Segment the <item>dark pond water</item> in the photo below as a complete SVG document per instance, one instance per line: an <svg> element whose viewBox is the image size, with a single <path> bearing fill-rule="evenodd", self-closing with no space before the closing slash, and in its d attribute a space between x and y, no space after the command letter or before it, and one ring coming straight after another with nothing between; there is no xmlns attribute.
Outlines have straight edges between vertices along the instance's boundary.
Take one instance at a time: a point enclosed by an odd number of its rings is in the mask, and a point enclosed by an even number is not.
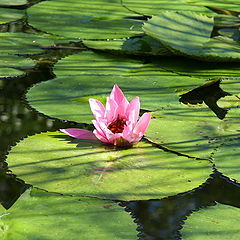
<svg viewBox="0 0 240 240"><path fill-rule="evenodd" d="M54 75L51 70L52 64L44 61L20 77L0 79L0 150L1 166L0 183L0 201L3 206L8 209L16 202L19 197L29 186L29 185L16 177L7 166L5 160L9 150L19 141L25 137L45 131L55 131L60 128L75 127L82 127L91 129L91 126L49 118L37 112L29 106L25 99L25 93L29 87L38 82L54 79ZM234 206L240 207L240 185L232 181L215 170L207 181L197 189L168 198L125 202L120 202L121 206L125 207L125 210L130 212L135 221L138 225L139 239L156 240L163 240L180 239L180 230L182 221L194 210L211 205L213 205L217 202ZM21 32L29 31L29 27L24 19L16 22L0 25L0 32ZM57 59L62 56L67 55L71 50L54 49L56 50L47 50L40 56L43 58ZM33 58L39 58L39 55Z"/></svg>

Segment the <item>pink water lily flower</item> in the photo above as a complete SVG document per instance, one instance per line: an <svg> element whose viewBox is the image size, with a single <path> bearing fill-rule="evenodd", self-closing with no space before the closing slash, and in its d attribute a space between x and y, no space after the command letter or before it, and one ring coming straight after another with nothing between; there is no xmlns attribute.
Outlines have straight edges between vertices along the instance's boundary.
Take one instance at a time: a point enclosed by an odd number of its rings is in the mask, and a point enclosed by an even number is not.
<svg viewBox="0 0 240 240"><path fill-rule="evenodd" d="M129 146L140 141L149 125L151 117L151 113L144 113L138 121L140 106L140 102L139 97L136 97L129 103L120 88L115 84L113 88L109 98L107 98L106 107L99 101L95 99L89 99L90 106L94 116L95 120L92 121L94 125L95 129L93 132L81 129L70 128L68 129L59 130L75 138L84 139L99 140L105 143L109 143L118 146Z"/></svg>

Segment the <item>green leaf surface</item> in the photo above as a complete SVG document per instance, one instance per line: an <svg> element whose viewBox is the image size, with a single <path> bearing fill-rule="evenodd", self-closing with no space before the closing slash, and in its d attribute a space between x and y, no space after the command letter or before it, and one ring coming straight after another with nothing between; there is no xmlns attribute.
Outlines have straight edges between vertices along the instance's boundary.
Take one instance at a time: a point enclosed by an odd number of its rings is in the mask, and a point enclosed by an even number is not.
<svg viewBox="0 0 240 240"><path fill-rule="evenodd" d="M7 0L0 0L0 5L7 6L11 6L15 5L13 6L19 5L23 5L27 3L27 0L9 0L11 1Z"/></svg>
<svg viewBox="0 0 240 240"><path fill-rule="evenodd" d="M240 209L230 206L221 204L217 204L216 206L209 207L192 213L192 214L186 221L181 232L183 240L203 240L201 239L212 240L222 239L231 240L239 240L239 233L240 229L239 225Z"/></svg>
<svg viewBox="0 0 240 240"><path fill-rule="evenodd" d="M29 24L41 30L68 38L98 39L117 38L128 37L142 32L141 29L142 22L129 19L125 18L136 14L131 13L120 5L120 2L116 0L111 1L107 0L92 0L91 3L84 1L73 0L69 1L61 0L54 0L52 1L44 1L28 9ZM55 22L59 26L56 28Z"/></svg>
<svg viewBox="0 0 240 240"><path fill-rule="evenodd" d="M212 1L204 0L197 1L181 0L174 0L170 1L166 0L156 0L152 1L138 0L122 0L122 1L125 6L131 10L147 15L155 15L160 13L160 12L168 10L169 11L178 11L176 10L185 11L183 10L205 13L211 13L211 11L204 7L207 6L211 6L221 8L229 9L233 10L238 11L240 10L239 4L235 1L229 0L216 0Z"/></svg>
<svg viewBox="0 0 240 240"><path fill-rule="evenodd" d="M191 57L209 61L240 61L240 48L239 44L232 39L227 37L221 36L210 38L213 27L213 17L208 17L204 15L193 13L195 12L165 12L158 16L155 16L149 20L144 24L143 29L146 34L158 40L166 47L172 50L174 53Z"/></svg>
<svg viewBox="0 0 240 240"><path fill-rule="evenodd" d="M0 33L1 42L0 43L0 77L16 76L24 73L20 69L32 68L35 64L35 62L29 58L18 55L27 54L34 54L39 53L43 51L39 46L54 45L53 41L51 41L42 37L30 34L20 33Z"/></svg>
<svg viewBox="0 0 240 240"><path fill-rule="evenodd" d="M13 9L0 8L0 24L9 23L7 22L15 21L24 17L25 11Z"/></svg>
<svg viewBox="0 0 240 240"><path fill-rule="evenodd" d="M154 61L153 63L143 64L142 61L125 58L115 57L111 55L96 53L88 51L78 54L69 56L59 61L55 66L54 71L57 76L55 80L38 84L29 91L27 95L29 103L40 112L50 116L63 119L90 123L93 117L89 107L88 98L95 98L103 102L109 94L114 84L117 83L123 90L129 101L136 96L139 96L141 100L141 108L152 111L175 108L178 109L180 106L178 95L186 92L205 83L206 76L208 72L208 66L201 64L197 68L197 62L193 63L189 68L198 78L176 74L181 71L186 72L187 63L177 59L162 61ZM232 77L239 76L238 67L230 66L224 70L222 65L219 67L209 65L209 76L213 77L218 76L230 76ZM238 79L232 78L221 82L224 86L223 90L228 91L232 94L238 94L240 90L239 88ZM188 106L183 106L189 110ZM206 105L204 108L207 111Z"/></svg>
<svg viewBox="0 0 240 240"><path fill-rule="evenodd" d="M83 43L88 47L92 49L108 51L117 51L124 54L145 55L169 56L173 55L172 54L169 50L164 47L160 42L148 36L144 35L142 36L135 36L128 39L119 39L99 41L100 40L84 40Z"/></svg>
<svg viewBox="0 0 240 240"><path fill-rule="evenodd" d="M0 213L0 237L4 240L41 240L45 239L50 240L64 240L69 239L73 240L86 239L94 239L98 240L109 239L119 240L132 239L136 239L136 226L128 213L123 211L125 210L117 204L110 201L105 201L96 199L71 197L62 196L58 194L47 193L39 190L34 189L26 191L9 211L1 208Z"/></svg>
<svg viewBox="0 0 240 240"><path fill-rule="evenodd" d="M240 166L239 162L240 156L240 152L239 148L240 144L240 128L238 124L238 130L235 131L235 137L236 139L232 138L234 139L225 142L219 147L213 157L214 158L214 162L218 171L222 172L222 173L230 178L240 182Z"/></svg>
<svg viewBox="0 0 240 240"><path fill-rule="evenodd" d="M170 104L175 105L179 103L176 93L189 90L203 83L203 80L184 76L178 76L177 74L161 69L161 64L143 64L142 61L125 58L116 57L111 55L96 53L89 51L67 57L59 61L56 65L54 71L57 76L56 80L41 83L32 88L27 94L30 104L39 111L44 113L53 117L82 122L86 122L90 123L93 118L89 106L88 99L93 97L103 102L109 94L114 84L117 83L123 90L129 100L133 99L135 96L139 96L141 100L141 108L153 111L159 109L163 108Z"/></svg>
<svg viewBox="0 0 240 240"><path fill-rule="evenodd" d="M201 161L178 156L172 153L166 152L154 147L150 144L142 141L128 149L112 149L100 143L94 143L78 140L68 141L69 137L62 133L57 132L53 133L44 133L29 137L20 142L17 146L12 149L7 160L10 169L19 177L28 183L46 190L58 192L65 194L86 195L125 200L157 198L161 198L190 190L197 187L205 181L211 173L211 164L206 160Z"/></svg>

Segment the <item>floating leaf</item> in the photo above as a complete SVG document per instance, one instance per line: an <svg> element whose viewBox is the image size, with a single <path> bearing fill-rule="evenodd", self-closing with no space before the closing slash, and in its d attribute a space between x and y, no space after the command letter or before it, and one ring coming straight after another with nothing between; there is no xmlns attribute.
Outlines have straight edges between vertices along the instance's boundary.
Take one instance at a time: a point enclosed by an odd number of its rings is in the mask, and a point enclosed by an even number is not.
<svg viewBox="0 0 240 240"><path fill-rule="evenodd" d="M232 240L239 240L239 232L240 228L239 225L240 209L230 206L221 204L217 204L216 206L209 207L192 213L192 214L186 221L181 232L183 240L200 240L204 239L209 240L221 239Z"/></svg>
<svg viewBox="0 0 240 240"><path fill-rule="evenodd" d="M35 64L35 62L29 58L17 55L26 54L34 54L42 52L41 46L55 44L51 41L42 37L30 34L22 33L0 33L1 42L0 43L0 51L1 49L0 55L1 59L0 64L0 77L17 76L23 72L18 69L24 69L33 67Z"/></svg>
<svg viewBox="0 0 240 240"><path fill-rule="evenodd" d="M92 0L91 3L75 0L68 1L62 0L58 1L54 0L52 1L44 1L28 9L29 24L37 28L46 32L51 33L69 38L103 39L112 38L118 38L131 36L142 32L141 29L142 22L125 18L134 15L121 6L119 1L110 1L106 0L100 1L96 0ZM59 26L56 28L55 22ZM80 10L81 14L78 14Z"/></svg>
<svg viewBox="0 0 240 240"><path fill-rule="evenodd" d="M54 71L57 76L56 80L41 83L37 85L29 91L28 96L29 103L38 110L53 117L82 122L86 122L90 123L93 118L89 107L88 98L95 98L101 101L107 97L114 84L117 83L123 90L126 96L131 99L138 95L141 100L141 108L153 111L154 110L163 108L170 104L179 105L178 97L174 93L189 90L203 83L203 80L179 75L161 69L161 64L144 64L140 61L126 58L115 57L110 55L95 53L89 51L70 56L59 61L56 65Z"/></svg>
<svg viewBox="0 0 240 240"><path fill-rule="evenodd" d="M1 239L5 239L12 240L17 239L21 240L28 239L33 239L64 240L68 239L75 240L92 238L97 240L108 239L120 240L123 239L135 239L137 234L136 227L128 213L124 212L124 209L117 204L110 201L105 201L96 199L69 197L44 192L33 188L32 190L25 192L14 206L9 210L1 209L0 232Z"/></svg>
<svg viewBox="0 0 240 240"><path fill-rule="evenodd" d="M92 49L102 50L107 51L117 51L121 53L131 54L138 55L150 55L167 56L171 56L172 54L169 50L165 48L162 44L154 39L148 36L144 35L140 36L135 36L128 39L120 40L107 40L101 41L97 40L84 40L83 43L88 47Z"/></svg>
<svg viewBox="0 0 240 240"><path fill-rule="evenodd" d="M129 101L136 96L139 96L141 100L141 108L147 110L154 111L162 109L179 108L180 105L178 95L185 93L205 83L205 80L187 76L181 76L174 72L186 71L186 63L182 61L174 59L165 63L165 61L154 61L153 63L145 64L141 61L125 58L115 57L111 55L96 53L89 51L78 54L69 56L59 61L55 66L54 72L57 76L56 80L41 83L32 88L27 95L29 101L32 106L43 113L57 118L90 123L93 118L89 107L88 98L95 98L103 102L108 95L114 84L117 83L123 90ZM222 81L223 90L235 95L240 92L238 79L228 79ZM193 74L203 77L208 73L208 69L205 65L205 72L203 65L199 64L200 72L197 67L197 62L192 69ZM223 76L239 75L239 70L230 67L225 70ZM215 67L213 71L210 65L209 75L214 76L221 73L222 67L220 64L220 68ZM193 67L190 64L189 71ZM188 106L184 107L189 110ZM171 71L172 67L175 71Z"/></svg>
<svg viewBox="0 0 240 240"><path fill-rule="evenodd" d="M166 47L172 50L175 54L186 55L190 57L200 58L204 60L211 61L240 61L240 48L239 44L230 38L221 36L210 38L213 28L213 17L208 17L204 15L197 14L193 12L165 12L158 16L155 16L149 20L144 24L143 29L146 34L158 40Z"/></svg>
<svg viewBox="0 0 240 240"><path fill-rule="evenodd" d="M54 132L56 133L44 133L29 137L20 142L17 146L12 149L8 157L9 168L19 177L28 183L46 190L68 194L94 196L124 200L160 198L190 190L198 186L206 180L211 172L211 164L207 160L200 161L178 156L172 153L166 152L154 147L150 144L142 141L128 149L112 149L100 143L87 142L79 140L69 141L67 136L62 133Z"/></svg>
<svg viewBox="0 0 240 240"><path fill-rule="evenodd" d="M205 13L209 13L210 11L204 6L208 5L208 6L212 4L213 7L223 8L227 8L233 10L239 10L239 5L238 3L231 0L216 0L209 2L211 1L202 0L198 1L180 0L171 0L173 1L161 0L148 1L142 0L122 0L123 5L127 7L128 9L147 15L154 15L158 14L163 11L169 10L170 11L175 11L179 10L182 11L184 10Z"/></svg>

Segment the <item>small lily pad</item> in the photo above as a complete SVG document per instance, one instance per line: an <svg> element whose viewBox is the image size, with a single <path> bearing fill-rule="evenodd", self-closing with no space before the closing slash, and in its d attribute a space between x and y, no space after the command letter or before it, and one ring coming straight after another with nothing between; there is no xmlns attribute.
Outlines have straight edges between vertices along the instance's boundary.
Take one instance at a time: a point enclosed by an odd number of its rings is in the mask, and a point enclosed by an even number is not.
<svg viewBox="0 0 240 240"><path fill-rule="evenodd" d="M0 235L2 239L15 240L13 239L24 240L26 239L31 240L40 239L57 240L64 240L68 239L75 240L92 238L97 240L110 239L118 240L131 239L135 239L137 234L136 230L136 226L128 213L116 203L109 201L105 201L97 199L85 198L69 197L58 194L47 193L43 191L32 189L24 193L11 209L8 210L0 209L1 218L0 219Z"/></svg>
<svg viewBox="0 0 240 240"><path fill-rule="evenodd" d="M204 239L209 240L223 239L230 240L239 240L239 233L240 229L239 225L238 220L240 216L240 209L235 207L230 206L221 204L217 204L216 206L209 207L192 213L192 214L185 222L181 231L182 237L183 240L200 240Z"/></svg>
<svg viewBox="0 0 240 240"><path fill-rule="evenodd" d="M128 149L112 149L100 143L88 142L80 140L76 140L70 141L68 136L62 133L56 132L52 132L34 135L25 139L12 148L7 160L9 167L17 176L28 183L40 188L65 194L69 194L101 197L105 198L127 200L134 200L154 198L161 198L190 190L197 187L203 183L212 172L211 163L205 159L201 161L179 156L175 154L163 151L153 146L149 143L142 141Z"/></svg>

